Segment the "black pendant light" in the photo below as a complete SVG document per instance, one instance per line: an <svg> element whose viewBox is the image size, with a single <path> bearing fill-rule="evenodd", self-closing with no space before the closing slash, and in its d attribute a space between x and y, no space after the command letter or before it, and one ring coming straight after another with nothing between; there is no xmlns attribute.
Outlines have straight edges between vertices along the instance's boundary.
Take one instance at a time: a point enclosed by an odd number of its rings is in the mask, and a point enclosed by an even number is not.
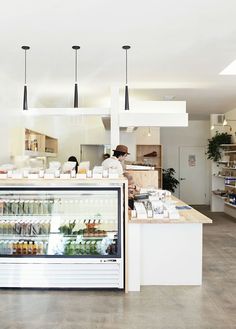
<svg viewBox="0 0 236 329"><path fill-rule="evenodd" d="M80 50L80 46L71 46L73 47L71 48L75 50L75 80L74 95L74 108L78 108L78 89L77 74L77 54L78 56L77 52L79 48Z"/></svg>
<svg viewBox="0 0 236 329"><path fill-rule="evenodd" d="M27 88L26 73L26 53L28 49L29 51L30 47L28 46L22 46L21 48L24 50L25 54L25 65L24 80L24 89L23 104L23 110L28 110L27 92Z"/></svg>
<svg viewBox="0 0 236 329"><path fill-rule="evenodd" d="M131 48L129 45L126 45L122 47L126 52L126 78L125 93L125 110L129 110L129 95L128 88L127 73L127 50Z"/></svg>

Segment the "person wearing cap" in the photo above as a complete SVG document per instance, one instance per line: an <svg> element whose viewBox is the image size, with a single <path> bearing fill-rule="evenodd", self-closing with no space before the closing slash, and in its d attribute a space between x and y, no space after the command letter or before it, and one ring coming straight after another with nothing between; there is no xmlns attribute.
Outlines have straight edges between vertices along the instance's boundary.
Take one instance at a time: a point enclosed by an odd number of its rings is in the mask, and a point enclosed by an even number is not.
<svg viewBox="0 0 236 329"><path fill-rule="evenodd" d="M112 169L116 170L119 175L119 176L123 175L124 170L123 169L122 163L125 159L128 154L130 154L128 151L128 147L124 145L117 145L115 150L113 150L113 156L103 161L102 164L103 168L107 170Z"/></svg>

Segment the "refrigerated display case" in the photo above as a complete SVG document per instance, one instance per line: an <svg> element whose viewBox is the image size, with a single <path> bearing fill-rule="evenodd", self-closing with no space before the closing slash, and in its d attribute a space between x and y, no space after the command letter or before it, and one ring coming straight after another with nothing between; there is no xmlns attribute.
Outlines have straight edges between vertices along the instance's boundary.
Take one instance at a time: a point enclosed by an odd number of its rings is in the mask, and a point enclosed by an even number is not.
<svg viewBox="0 0 236 329"><path fill-rule="evenodd" d="M36 185L0 186L0 287L50 287L73 288L124 288L124 183L105 184L86 184L63 186L51 185L45 186Z"/></svg>

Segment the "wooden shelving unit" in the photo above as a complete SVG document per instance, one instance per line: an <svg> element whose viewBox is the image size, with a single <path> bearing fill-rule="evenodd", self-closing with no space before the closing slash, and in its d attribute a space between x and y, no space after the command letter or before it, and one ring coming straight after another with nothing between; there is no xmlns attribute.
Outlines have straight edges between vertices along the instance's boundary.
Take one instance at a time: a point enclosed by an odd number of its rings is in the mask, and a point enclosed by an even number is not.
<svg viewBox="0 0 236 329"><path fill-rule="evenodd" d="M212 194L212 204L214 204L214 211L223 211L232 216L236 218L236 212L235 210L236 206L230 203L229 202L229 194L236 194L236 144L221 144L222 156L222 161L219 161L217 168L218 172L214 173L212 179L212 185L213 189ZM222 198L221 196L213 192L216 190L224 190L227 196ZM224 178L224 180L217 179L219 178ZM216 202L216 197L219 201Z"/></svg>
<svg viewBox="0 0 236 329"><path fill-rule="evenodd" d="M34 131L30 129L25 128L21 129L14 129L14 135L12 139L11 152L11 156L26 155L30 157L56 157L58 152L58 140L55 138L39 132Z"/></svg>
<svg viewBox="0 0 236 329"><path fill-rule="evenodd" d="M35 131L29 129L25 129L25 150L29 155L33 156L34 152L36 156L56 156L58 151L58 141L57 139Z"/></svg>
<svg viewBox="0 0 236 329"><path fill-rule="evenodd" d="M154 145L136 145L136 161L139 165L140 164L150 165L155 167L155 171L158 171L158 187L162 189L162 145L156 145L158 144Z"/></svg>

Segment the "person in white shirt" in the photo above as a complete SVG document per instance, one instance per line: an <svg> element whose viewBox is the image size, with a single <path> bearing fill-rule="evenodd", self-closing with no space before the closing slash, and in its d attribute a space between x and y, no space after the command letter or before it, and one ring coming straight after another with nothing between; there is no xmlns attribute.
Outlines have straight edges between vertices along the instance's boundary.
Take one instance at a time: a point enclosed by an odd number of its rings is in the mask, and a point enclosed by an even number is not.
<svg viewBox="0 0 236 329"><path fill-rule="evenodd" d="M103 161L102 164L103 168L107 170L112 169L116 170L120 177L121 176L122 176L124 171L123 168L122 163L125 159L128 154L130 154L128 151L128 147L124 145L117 145L116 149L114 150L113 151L113 156Z"/></svg>

